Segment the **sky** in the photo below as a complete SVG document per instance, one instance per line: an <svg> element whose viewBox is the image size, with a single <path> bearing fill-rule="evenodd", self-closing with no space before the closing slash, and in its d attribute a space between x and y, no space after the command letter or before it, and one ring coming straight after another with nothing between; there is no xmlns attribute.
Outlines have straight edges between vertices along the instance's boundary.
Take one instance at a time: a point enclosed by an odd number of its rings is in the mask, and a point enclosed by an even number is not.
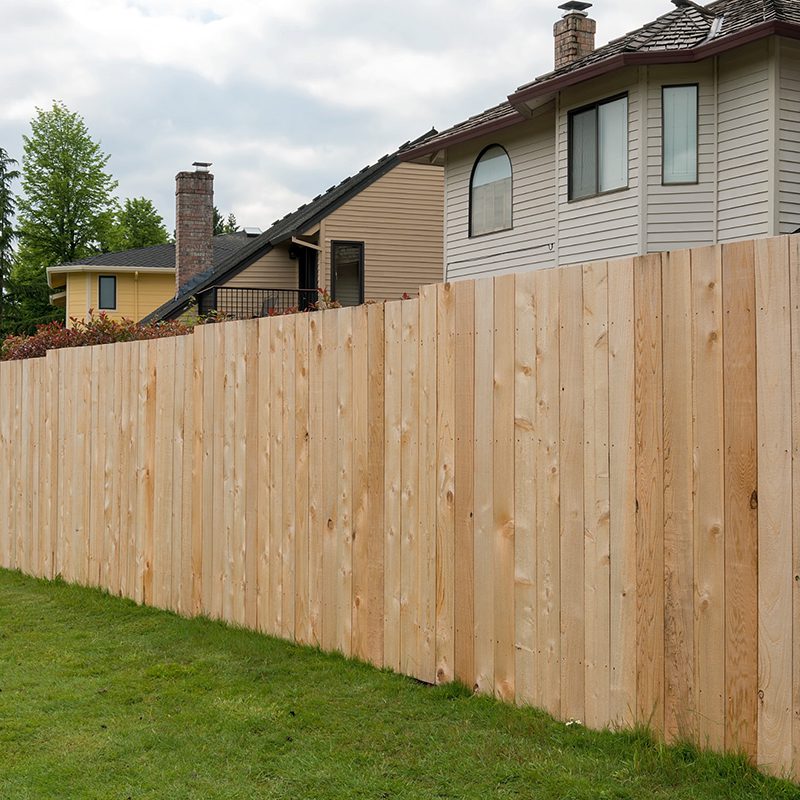
<svg viewBox="0 0 800 800"><path fill-rule="evenodd" d="M215 204L224 215L234 212L240 225L264 228L324 190L433 127L442 130L501 101L518 86L553 68L552 24L560 17L557 0L288 0L0 0L0 146L21 161L22 141L37 107L49 108L55 99L83 117L91 135L109 156L108 169L119 182L119 198L146 196L155 202L169 230L174 229L174 175L197 161L210 161L215 178ZM590 14L596 21L598 46L671 10L671 0L596 0Z"/></svg>

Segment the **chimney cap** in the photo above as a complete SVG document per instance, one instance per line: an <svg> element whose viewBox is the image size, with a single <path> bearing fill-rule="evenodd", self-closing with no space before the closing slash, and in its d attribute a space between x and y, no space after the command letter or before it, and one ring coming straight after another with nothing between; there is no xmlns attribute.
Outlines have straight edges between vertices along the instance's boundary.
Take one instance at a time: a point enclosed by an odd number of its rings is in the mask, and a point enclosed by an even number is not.
<svg viewBox="0 0 800 800"><path fill-rule="evenodd" d="M212 162L203 162L197 161L193 162L192 166L194 166L198 172L208 172L209 168L212 164Z"/></svg>
<svg viewBox="0 0 800 800"><path fill-rule="evenodd" d="M586 16L586 12L593 4L588 2L583 2L580 0L569 0L557 7L565 12L564 16L574 13L576 13L582 16Z"/></svg>

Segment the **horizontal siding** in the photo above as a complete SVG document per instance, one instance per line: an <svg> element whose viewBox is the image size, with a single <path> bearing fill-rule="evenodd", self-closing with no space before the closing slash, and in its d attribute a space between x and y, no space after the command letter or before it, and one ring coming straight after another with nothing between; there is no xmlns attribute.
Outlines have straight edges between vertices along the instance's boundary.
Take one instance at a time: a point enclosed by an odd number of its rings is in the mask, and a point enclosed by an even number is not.
<svg viewBox="0 0 800 800"><path fill-rule="evenodd" d="M288 245L282 245L271 250L252 264L227 281L225 285L229 287L298 289L298 261L289 258Z"/></svg>
<svg viewBox="0 0 800 800"><path fill-rule="evenodd" d="M444 203L443 170L438 167L403 163L393 169L328 216L322 223L322 252L320 256L320 284L330 288L330 265L331 243L337 240L364 242L365 300L397 299L405 292L416 293L421 285L439 282L443 279L443 245Z"/></svg>
<svg viewBox="0 0 800 800"><path fill-rule="evenodd" d="M556 122L552 106L534 120L460 147L452 148L448 153L446 195L447 216L446 245L447 279L457 279L553 266L555 262L553 247L555 239L555 183L553 127ZM469 238L469 183L475 159L486 146L494 143L502 145L508 153L512 164L512 229L473 238Z"/></svg>
<svg viewBox="0 0 800 800"><path fill-rule="evenodd" d="M759 42L720 57L718 63L718 240L723 242L742 238L769 235L769 213L770 85L768 43Z"/></svg>
<svg viewBox="0 0 800 800"><path fill-rule="evenodd" d="M779 140L779 233L792 233L800 228L800 45L790 40L780 40L780 73L778 110Z"/></svg>
<svg viewBox="0 0 800 800"><path fill-rule="evenodd" d="M647 251L652 252L711 244L715 241L716 141L715 125L716 107L713 60L709 59L698 64L650 68L648 75L647 131ZM662 86L686 84L698 84L698 183L694 185L662 185Z"/></svg>
<svg viewBox="0 0 800 800"><path fill-rule="evenodd" d="M117 273L116 297L117 305L115 310L105 311L109 317L116 320L127 319L137 321L171 299L175 294L175 280L174 273L170 272L166 274L140 273ZM67 300L67 323L71 317L82 319L87 318L89 310L98 311L98 278L100 273L77 273L68 275L67 282L68 289ZM108 275L116 274L112 269L101 274ZM87 280L89 284L87 297Z"/></svg>
<svg viewBox="0 0 800 800"><path fill-rule="evenodd" d="M579 85L562 93L558 127L558 244L557 249L559 265L634 255L639 251L639 201L641 129L641 100L639 95L637 71L626 68L610 78ZM571 110L624 92L628 91L628 150L629 168L627 189L573 202L568 202L568 115Z"/></svg>

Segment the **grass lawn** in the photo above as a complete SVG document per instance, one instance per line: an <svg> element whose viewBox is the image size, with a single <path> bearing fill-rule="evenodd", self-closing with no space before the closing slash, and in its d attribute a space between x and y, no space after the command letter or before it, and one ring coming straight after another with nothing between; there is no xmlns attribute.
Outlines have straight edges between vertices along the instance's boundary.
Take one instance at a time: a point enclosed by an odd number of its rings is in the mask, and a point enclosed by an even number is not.
<svg viewBox="0 0 800 800"><path fill-rule="evenodd" d="M15 800L30 798L204 798L441 798L642 799L800 798L800 791L788 783L764 777L737 759L703 754L690 747L664 748L641 733L597 733L555 722L543 713L506 706L453 685L432 688L384 671L202 619L186 620L86 589L38 581L0 570L0 799Z"/></svg>

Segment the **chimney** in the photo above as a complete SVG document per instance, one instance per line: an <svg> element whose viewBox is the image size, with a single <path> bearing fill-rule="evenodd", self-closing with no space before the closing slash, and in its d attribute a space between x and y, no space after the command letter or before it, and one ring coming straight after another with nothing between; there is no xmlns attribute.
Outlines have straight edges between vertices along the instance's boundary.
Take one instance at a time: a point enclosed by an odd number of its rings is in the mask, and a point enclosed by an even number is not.
<svg viewBox="0 0 800 800"><path fill-rule="evenodd" d="M595 47L596 22L588 17L587 10L593 4L576 0L570 0L559 6L564 12L563 18L554 25L555 63L556 70L567 66L592 52Z"/></svg>
<svg viewBox="0 0 800 800"><path fill-rule="evenodd" d="M212 235L213 231L213 174L209 173L210 162L194 162L195 172L183 171L176 174L176 290L197 274L211 268L213 261Z"/></svg>

